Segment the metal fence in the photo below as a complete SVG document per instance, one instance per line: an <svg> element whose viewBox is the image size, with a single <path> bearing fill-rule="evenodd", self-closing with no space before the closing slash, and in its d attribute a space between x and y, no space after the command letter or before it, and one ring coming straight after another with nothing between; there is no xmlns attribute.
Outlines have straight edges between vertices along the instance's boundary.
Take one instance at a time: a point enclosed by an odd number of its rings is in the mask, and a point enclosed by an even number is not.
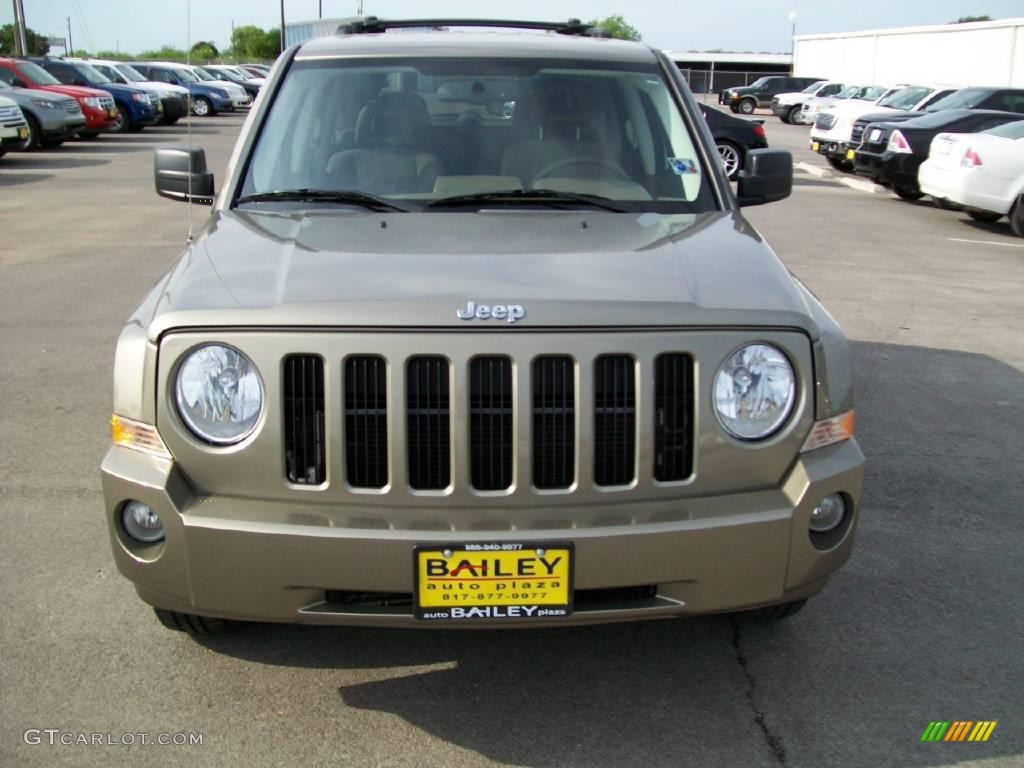
<svg viewBox="0 0 1024 768"><path fill-rule="evenodd" d="M788 71L771 72L767 71L741 71L680 68L681 72L689 84L691 91L697 94L716 93L725 88L736 87L748 85L760 77L771 76L790 76Z"/></svg>

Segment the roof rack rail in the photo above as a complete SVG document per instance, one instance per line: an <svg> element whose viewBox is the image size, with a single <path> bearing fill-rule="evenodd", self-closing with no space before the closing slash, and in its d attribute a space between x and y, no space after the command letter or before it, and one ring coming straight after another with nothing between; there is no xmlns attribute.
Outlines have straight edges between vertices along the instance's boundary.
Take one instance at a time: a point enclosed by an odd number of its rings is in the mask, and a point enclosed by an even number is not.
<svg viewBox="0 0 1024 768"><path fill-rule="evenodd" d="M556 32L560 34L599 37L609 37L604 29L583 23L578 19L572 18L565 22L549 22L496 19L422 19L386 20L373 16L366 16L346 20L337 27L336 34L344 35L380 33L393 29L464 27L479 27L540 30Z"/></svg>

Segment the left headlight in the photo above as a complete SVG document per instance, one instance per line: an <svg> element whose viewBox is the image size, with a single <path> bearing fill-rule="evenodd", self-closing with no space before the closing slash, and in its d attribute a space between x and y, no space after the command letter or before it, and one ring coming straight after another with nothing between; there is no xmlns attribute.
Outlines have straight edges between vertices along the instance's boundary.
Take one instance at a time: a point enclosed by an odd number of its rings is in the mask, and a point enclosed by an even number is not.
<svg viewBox="0 0 1024 768"><path fill-rule="evenodd" d="M41 108L48 109L60 109L60 105L56 102L44 99L32 99L31 103Z"/></svg>
<svg viewBox="0 0 1024 768"><path fill-rule="evenodd" d="M782 351L768 344L752 344L739 349L722 364L716 376L714 388L715 409L720 424L730 435L743 440L760 440L770 436L782 426L792 411L796 392L794 371L788 359Z"/></svg>
<svg viewBox="0 0 1024 768"><path fill-rule="evenodd" d="M226 445L240 442L254 431L262 413L264 400L263 385L256 366L241 352L231 347L216 344L199 347L189 353L179 368L175 387L177 408L180 416L191 431L200 439L216 445Z"/></svg>

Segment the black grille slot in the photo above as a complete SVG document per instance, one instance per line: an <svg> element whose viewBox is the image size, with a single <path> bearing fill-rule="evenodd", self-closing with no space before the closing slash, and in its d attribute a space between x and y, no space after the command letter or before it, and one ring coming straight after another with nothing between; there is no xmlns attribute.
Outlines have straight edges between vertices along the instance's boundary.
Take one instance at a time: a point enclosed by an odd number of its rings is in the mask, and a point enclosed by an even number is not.
<svg viewBox="0 0 1024 768"><path fill-rule="evenodd" d="M594 481L599 486L625 485L632 482L635 476L635 432L636 412L634 362L632 357L627 355L609 355L600 357L595 362L594 395L595 400L594 427Z"/></svg>
<svg viewBox="0 0 1024 768"><path fill-rule="evenodd" d="M513 461L513 417L512 366L509 358L500 356L475 357L471 362L469 371L470 463L471 483L475 489L487 491L502 490L511 486Z"/></svg>
<svg viewBox="0 0 1024 768"><path fill-rule="evenodd" d="M407 367L407 425L408 481L411 488L423 490L437 490L446 488L450 482L450 420L449 365L444 357L422 356L409 359Z"/></svg>
<svg viewBox="0 0 1024 768"><path fill-rule="evenodd" d="M691 357L683 354L662 354L655 360L654 447L654 478L661 482L677 481L688 478L692 471L692 431L694 399L693 394L693 369Z"/></svg>
<svg viewBox="0 0 1024 768"><path fill-rule="evenodd" d="M388 481L387 392L386 363L380 356L353 356L345 360L344 393L346 448L346 476L349 486L363 488L383 488Z"/></svg>
<svg viewBox="0 0 1024 768"><path fill-rule="evenodd" d="M575 397L573 360L566 356L551 356L534 359L532 371L533 424L533 485L539 489L564 489L570 487L575 479Z"/></svg>
<svg viewBox="0 0 1024 768"><path fill-rule="evenodd" d="M285 358L283 369L285 462L287 480L295 484L318 485L326 480L325 447L326 443L325 426L324 363L320 357L312 355L293 355Z"/></svg>

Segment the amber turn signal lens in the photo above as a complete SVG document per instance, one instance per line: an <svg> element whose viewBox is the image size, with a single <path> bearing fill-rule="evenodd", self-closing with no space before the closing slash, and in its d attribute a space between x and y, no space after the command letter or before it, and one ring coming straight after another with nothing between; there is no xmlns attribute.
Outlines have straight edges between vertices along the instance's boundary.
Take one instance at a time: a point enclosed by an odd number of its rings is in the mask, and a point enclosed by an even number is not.
<svg viewBox="0 0 1024 768"><path fill-rule="evenodd" d="M112 441L116 445L147 453L164 458L171 458L170 454L155 427L130 420L115 414L111 418Z"/></svg>
<svg viewBox="0 0 1024 768"><path fill-rule="evenodd" d="M855 418L852 410L823 421L816 422L802 448L800 452L806 452L844 441L852 438L854 434Z"/></svg>

